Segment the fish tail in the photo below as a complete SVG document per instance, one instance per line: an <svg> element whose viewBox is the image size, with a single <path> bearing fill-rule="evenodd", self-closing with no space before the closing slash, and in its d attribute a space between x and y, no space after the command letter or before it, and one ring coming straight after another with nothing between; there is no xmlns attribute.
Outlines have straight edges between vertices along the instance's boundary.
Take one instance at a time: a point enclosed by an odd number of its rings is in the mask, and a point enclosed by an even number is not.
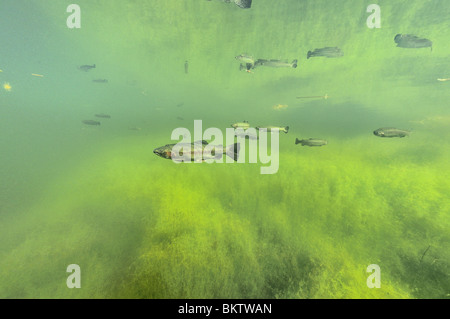
<svg viewBox="0 0 450 319"><path fill-rule="evenodd" d="M307 59L309 59L312 55L312 51L308 51L307 55Z"/></svg>
<svg viewBox="0 0 450 319"><path fill-rule="evenodd" d="M284 132L287 134L289 130L289 126L286 126Z"/></svg>
<svg viewBox="0 0 450 319"><path fill-rule="evenodd" d="M232 158L233 158L234 161L237 161L239 157L240 145L240 143L236 143L232 145L229 145L226 150L226 155Z"/></svg>
<svg viewBox="0 0 450 319"><path fill-rule="evenodd" d="M296 138L295 142L296 146L298 144L302 142L297 138Z"/></svg>
<svg viewBox="0 0 450 319"><path fill-rule="evenodd" d="M296 59L292 61L292 66L293 68L297 68L297 64L298 60Z"/></svg>

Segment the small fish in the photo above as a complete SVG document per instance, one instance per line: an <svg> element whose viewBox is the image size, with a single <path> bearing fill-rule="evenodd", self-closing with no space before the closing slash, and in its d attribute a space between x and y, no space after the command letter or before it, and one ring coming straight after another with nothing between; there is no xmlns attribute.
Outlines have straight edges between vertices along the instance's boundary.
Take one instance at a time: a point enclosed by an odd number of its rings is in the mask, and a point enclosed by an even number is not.
<svg viewBox="0 0 450 319"><path fill-rule="evenodd" d="M175 106L180 107L184 105L184 103L180 103Z"/></svg>
<svg viewBox="0 0 450 319"><path fill-rule="evenodd" d="M398 137L402 138L406 136L409 136L411 132L409 131L404 130L390 127L385 127L387 128L381 128L374 131L373 134L380 137L384 137L389 138Z"/></svg>
<svg viewBox="0 0 450 319"><path fill-rule="evenodd" d="M236 129L240 128L246 130L244 129L248 129L250 126L248 122L248 121L243 120L245 121L241 122L238 122L231 125L231 127L235 128Z"/></svg>
<svg viewBox="0 0 450 319"><path fill-rule="evenodd" d="M281 131L287 134L289 130L289 126L282 127L278 126L260 126L255 128L258 130L265 129L267 130L267 132Z"/></svg>
<svg viewBox="0 0 450 319"><path fill-rule="evenodd" d="M101 125L101 123L97 121L89 120L84 120L81 122L87 125L92 125L97 126Z"/></svg>
<svg viewBox="0 0 450 319"><path fill-rule="evenodd" d="M408 34L397 34L394 39L394 42L397 43L397 47L408 48L421 48L430 47L432 51L432 41L429 40L424 38L420 38L414 35Z"/></svg>
<svg viewBox="0 0 450 319"><path fill-rule="evenodd" d="M82 71L87 72L91 70L92 69L96 68L96 67L95 63L94 65L82 65L77 68L80 69Z"/></svg>
<svg viewBox="0 0 450 319"><path fill-rule="evenodd" d="M283 105L280 104L273 106L274 111L275 110L279 110L284 109L288 107L288 105Z"/></svg>
<svg viewBox="0 0 450 319"><path fill-rule="evenodd" d="M241 8L246 9L251 8L252 0L219 0L226 3L234 3ZM206 1L210 1L212 0L208 0Z"/></svg>
<svg viewBox="0 0 450 319"><path fill-rule="evenodd" d="M183 120L185 119L179 116L175 117L179 120Z"/></svg>
<svg viewBox="0 0 450 319"><path fill-rule="evenodd" d="M188 74L189 64L187 60L186 60L184 65L185 73L186 74Z"/></svg>
<svg viewBox="0 0 450 319"><path fill-rule="evenodd" d="M328 58L334 58L341 57L343 56L343 52L337 47L326 47L324 48L316 49L313 51L308 51L307 55L307 59L314 57L324 56Z"/></svg>
<svg viewBox="0 0 450 319"><path fill-rule="evenodd" d="M139 127L129 127L128 130L137 131L141 131L141 128Z"/></svg>
<svg viewBox="0 0 450 319"><path fill-rule="evenodd" d="M95 79L91 81L94 81L92 82L99 83L108 83L108 80L106 79Z"/></svg>
<svg viewBox="0 0 450 319"><path fill-rule="evenodd" d="M437 81L443 82L450 81L450 78L438 78Z"/></svg>
<svg viewBox="0 0 450 319"><path fill-rule="evenodd" d="M204 148L210 144L205 140L192 143L188 143L168 144L164 146L154 149L153 153L160 157L167 159L171 159L177 161L183 161L185 154L191 162L197 161L197 157L203 162L206 160L218 159L222 157L223 153L230 157L234 160L237 161L239 157L240 144L238 143L224 147L222 145L214 146L211 150L210 155L204 155ZM179 151L179 155L172 151L175 145L180 148ZM188 155L182 152L188 150Z"/></svg>
<svg viewBox="0 0 450 319"><path fill-rule="evenodd" d="M102 118L111 118L111 116L107 114L99 113L101 114L95 114L95 117Z"/></svg>
<svg viewBox="0 0 450 319"><path fill-rule="evenodd" d="M30 75L37 77L44 77L44 75L42 75L33 73Z"/></svg>
<svg viewBox="0 0 450 319"><path fill-rule="evenodd" d="M300 144L303 146L309 146L311 147L316 146L320 146L327 145L328 143L327 141L323 139L319 139L313 138L298 140L300 139L296 138L295 145Z"/></svg>
<svg viewBox="0 0 450 319"><path fill-rule="evenodd" d="M258 59L255 63L254 67L261 66L263 66L277 68L287 67L292 68L297 68L297 61L299 60L293 60L290 64L286 59L285 61L279 60L273 60Z"/></svg>
<svg viewBox="0 0 450 319"><path fill-rule="evenodd" d="M329 98L328 94L323 95L325 96L305 96L297 97L297 99L311 99L320 98L327 99Z"/></svg>

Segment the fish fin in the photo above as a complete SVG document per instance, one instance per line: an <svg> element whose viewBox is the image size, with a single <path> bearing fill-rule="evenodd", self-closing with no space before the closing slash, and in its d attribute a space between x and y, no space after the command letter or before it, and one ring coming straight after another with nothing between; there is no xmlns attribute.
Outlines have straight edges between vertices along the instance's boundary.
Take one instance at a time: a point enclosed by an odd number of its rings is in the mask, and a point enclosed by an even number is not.
<svg viewBox="0 0 450 319"><path fill-rule="evenodd" d="M297 68L297 64L298 60L296 59L292 61L292 66L293 68Z"/></svg>
<svg viewBox="0 0 450 319"><path fill-rule="evenodd" d="M286 126L285 129L285 131L283 132L288 133L289 129L289 126Z"/></svg>
<svg viewBox="0 0 450 319"><path fill-rule="evenodd" d="M240 143L236 143L232 145L229 145L226 150L226 155L232 158L233 158L234 161L237 161L239 157L240 145Z"/></svg>

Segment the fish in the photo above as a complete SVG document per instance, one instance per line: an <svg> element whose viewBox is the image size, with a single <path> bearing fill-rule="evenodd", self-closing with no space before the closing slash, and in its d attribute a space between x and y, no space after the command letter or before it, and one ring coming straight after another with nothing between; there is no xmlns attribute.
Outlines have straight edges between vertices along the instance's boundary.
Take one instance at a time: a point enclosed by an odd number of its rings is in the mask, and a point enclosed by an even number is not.
<svg viewBox="0 0 450 319"><path fill-rule="evenodd" d="M179 116L175 117L179 120L183 120L185 119Z"/></svg>
<svg viewBox="0 0 450 319"><path fill-rule="evenodd" d="M307 59L314 57L324 56L328 58L335 58L343 56L343 53L340 48L336 47L326 47L324 48L316 49L313 51L308 51L307 55Z"/></svg>
<svg viewBox="0 0 450 319"><path fill-rule="evenodd" d="M81 122L87 125L92 125L97 126L101 125L101 123L97 121L91 120L84 120Z"/></svg>
<svg viewBox="0 0 450 319"><path fill-rule="evenodd" d="M189 64L187 60L186 60L184 65L185 73L186 74L188 74Z"/></svg>
<svg viewBox="0 0 450 319"><path fill-rule="evenodd" d="M280 104L273 106L274 111L275 110L279 110L284 109L288 107L288 105L283 105Z"/></svg>
<svg viewBox="0 0 450 319"><path fill-rule="evenodd" d="M251 8L252 0L219 0L226 3L234 3L238 6L243 9L247 9ZM208 0L206 1L210 1L212 0Z"/></svg>
<svg viewBox="0 0 450 319"><path fill-rule="evenodd" d="M235 136L238 137L254 140L258 140L260 138L255 134L254 134L249 131L245 130L236 130L235 132Z"/></svg>
<svg viewBox="0 0 450 319"><path fill-rule="evenodd" d="M328 96L330 95L326 94L323 96L305 96L297 97L297 99L311 99L320 98L327 99L330 97Z"/></svg>
<svg viewBox="0 0 450 319"><path fill-rule="evenodd" d="M141 131L141 128L139 127L129 127L128 130L137 131Z"/></svg>
<svg viewBox="0 0 450 319"><path fill-rule="evenodd" d="M108 80L106 79L95 79L91 81L94 81L92 82L99 83L108 83Z"/></svg>
<svg viewBox="0 0 450 319"><path fill-rule="evenodd" d="M421 48L430 47L432 51L432 43L429 39L421 38L411 34L397 34L394 39L394 42L397 43L397 47L408 48Z"/></svg>
<svg viewBox="0 0 450 319"><path fill-rule="evenodd" d="M437 81L443 82L450 81L450 78L438 78Z"/></svg>
<svg viewBox="0 0 450 319"><path fill-rule="evenodd" d="M92 64L94 65L82 65L77 68L80 70L86 72L90 71L92 69L96 68L96 64Z"/></svg>
<svg viewBox="0 0 450 319"><path fill-rule="evenodd" d="M406 136L409 136L411 132L406 130L399 129L391 127L387 127L385 128L380 128L374 131L373 134L380 137L384 137L389 138L398 137L402 138Z"/></svg>
<svg viewBox="0 0 450 319"><path fill-rule="evenodd" d="M204 140L201 141L197 141L193 143L188 143L168 144L154 149L153 153L162 158L169 159L176 161L183 161L185 156L192 162L197 161L196 157L199 157L202 162L208 160L217 159L221 158L224 153L235 161L237 161L239 157L240 144L237 143L224 147L221 145L215 146L211 146L211 154L208 154L208 156L204 155L204 148L210 144ZM176 145L179 151L179 155L174 152L173 149ZM188 148L188 154L182 154Z"/></svg>
<svg viewBox="0 0 450 319"><path fill-rule="evenodd" d="M274 59L268 60L263 59L259 59L255 62L254 67L260 66L264 66L277 68L288 67L293 68L297 68L297 64L298 60L293 60L290 64L286 59L285 61L279 60L272 60Z"/></svg>
<svg viewBox="0 0 450 319"><path fill-rule="evenodd" d="M300 144L303 146L309 146L311 147L316 146L320 146L327 145L328 143L328 141L323 139L312 138L299 140L300 139L296 138L295 145Z"/></svg>
<svg viewBox="0 0 450 319"><path fill-rule="evenodd" d="M95 114L95 117L102 118L111 118L111 116L107 114L99 113L101 114Z"/></svg>
<svg viewBox="0 0 450 319"><path fill-rule="evenodd" d="M240 128L246 130L244 129L248 129L250 126L248 122L248 121L243 120L245 121L241 122L238 122L231 125L231 127L235 128L236 129Z"/></svg>
<svg viewBox="0 0 450 319"><path fill-rule="evenodd" d="M184 105L184 103L180 103L175 106L180 107Z"/></svg>
<svg viewBox="0 0 450 319"><path fill-rule="evenodd" d="M278 126L259 126L255 128L258 130L265 129L268 131L266 132L281 131L287 134L289 130L289 126L282 127Z"/></svg>

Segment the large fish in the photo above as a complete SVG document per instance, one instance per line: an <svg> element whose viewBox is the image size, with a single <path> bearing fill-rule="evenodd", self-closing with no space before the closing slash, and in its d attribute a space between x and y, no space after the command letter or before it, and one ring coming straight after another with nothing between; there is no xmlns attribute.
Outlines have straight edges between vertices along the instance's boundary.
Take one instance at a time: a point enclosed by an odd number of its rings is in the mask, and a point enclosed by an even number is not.
<svg viewBox="0 0 450 319"><path fill-rule="evenodd" d="M307 59L309 59L311 57L315 57L324 56L330 58L335 58L343 56L343 52L337 47L327 47L323 48L316 49L313 51L308 51L307 55Z"/></svg>
<svg viewBox="0 0 450 319"><path fill-rule="evenodd" d="M389 138L398 137L402 138L406 136L409 136L411 132L406 130L399 129L391 127L387 127L385 128L381 128L374 131L373 134L380 137L384 137Z"/></svg>
<svg viewBox="0 0 450 319"><path fill-rule="evenodd" d="M156 155L166 159L170 159L181 162L182 161L187 160L192 162L197 161L201 161L203 162L207 160L220 159L224 153L235 161L237 161L239 157L240 144L237 143L224 147L222 145L216 146L211 145L209 148L211 154L204 154L204 150L210 144L205 140L192 143L188 143L168 144L164 146L157 148L153 151ZM182 152L188 150L187 155ZM177 146L176 150L172 149Z"/></svg>
<svg viewBox="0 0 450 319"><path fill-rule="evenodd" d="M429 40L424 38L420 38L414 35L408 34L397 34L394 39L395 43L397 43L397 47L408 48L421 48L430 47L432 50L432 41Z"/></svg>
<svg viewBox="0 0 450 319"><path fill-rule="evenodd" d="M316 146L320 146L327 145L328 143L327 141L323 139L319 139L313 138L298 140L300 139L296 138L295 145L300 144L303 146L309 146L311 147Z"/></svg>
<svg viewBox="0 0 450 319"><path fill-rule="evenodd" d="M220 1L228 3L234 3L241 8L246 9L251 8L252 0L220 0ZM207 0L210 1L212 0Z"/></svg>
<svg viewBox="0 0 450 319"><path fill-rule="evenodd" d="M293 60L290 64L286 59L286 61L278 60L270 59L272 60L258 59L255 63L254 67L260 66L264 66L278 68L286 67L295 68L297 67L297 60Z"/></svg>

